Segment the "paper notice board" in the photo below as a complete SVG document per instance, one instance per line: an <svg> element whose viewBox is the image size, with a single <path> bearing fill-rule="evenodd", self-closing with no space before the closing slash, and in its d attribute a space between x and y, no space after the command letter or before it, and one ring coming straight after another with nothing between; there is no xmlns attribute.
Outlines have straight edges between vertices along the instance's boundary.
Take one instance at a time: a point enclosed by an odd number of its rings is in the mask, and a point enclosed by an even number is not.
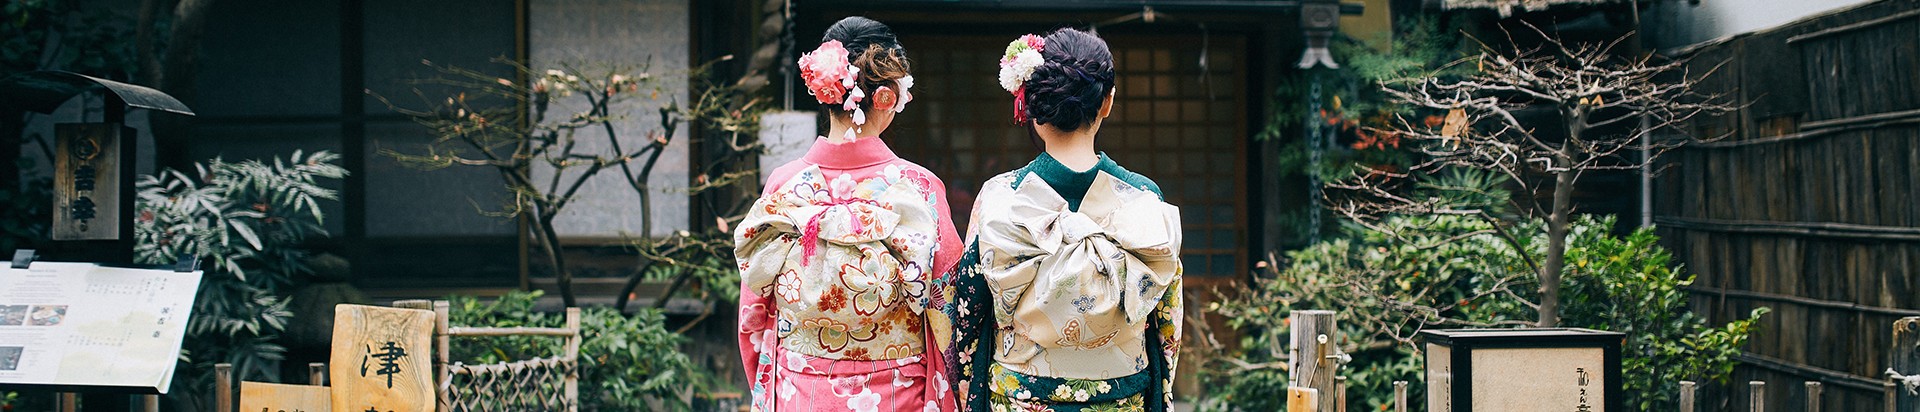
<svg viewBox="0 0 1920 412"><path fill-rule="evenodd" d="M105 267L87 263L34 262L28 269L0 268L0 385L38 385L72 387L115 388L144 393L165 393L171 383L192 305L202 273Z"/></svg>

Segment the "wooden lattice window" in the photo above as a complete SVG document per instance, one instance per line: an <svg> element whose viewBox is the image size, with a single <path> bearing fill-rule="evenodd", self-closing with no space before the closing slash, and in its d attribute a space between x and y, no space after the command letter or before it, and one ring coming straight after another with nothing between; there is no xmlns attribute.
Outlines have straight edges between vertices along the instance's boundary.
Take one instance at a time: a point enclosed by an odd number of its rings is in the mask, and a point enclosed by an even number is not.
<svg viewBox="0 0 1920 412"><path fill-rule="evenodd" d="M1170 202L1182 208L1185 239L1184 258L1187 274L1197 276L1237 276L1246 273L1247 250L1246 125L1245 66L1242 57L1244 39L1217 35L1207 40L1207 69L1201 69L1200 36L1108 36L1116 60L1118 93L1114 115L1103 125L1098 146L1121 165L1156 180ZM1010 36L902 36L914 63L916 101L889 131L889 143L902 157L926 166L945 180L957 223L964 230L975 193L983 180L1026 164L1039 152L1025 130L1011 123L1011 97L995 83L996 62Z"/></svg>

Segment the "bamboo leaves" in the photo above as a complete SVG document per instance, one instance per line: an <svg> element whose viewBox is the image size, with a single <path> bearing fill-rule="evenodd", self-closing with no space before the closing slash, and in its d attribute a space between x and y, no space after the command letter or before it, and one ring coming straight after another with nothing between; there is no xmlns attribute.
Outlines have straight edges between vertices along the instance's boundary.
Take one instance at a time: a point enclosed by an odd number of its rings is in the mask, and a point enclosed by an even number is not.
<svg viewBox="0 0 1920 412"><path fill-rule="evenodd" d="M335 164L339 155L323 152L298 152L268 161L227 162L219 159L196 165L190 173L169 169L152 176L141 176L136 182L136 257L142 264L170 264L183 257L205 261L208 269L188 325L187 350L194 354L192 367L201 371L218 362L233 363L243 378L268 379L277 376L276 364L285 349L275 342L292 315L279 290L292 282L293 275L307 271L301 245L307 238L326 235L320 201L337 199L337 194L319 182L346 177L346 170ZM197 379L185 379L182 385L207 385ZM203 376L197 372L183 372L183 376Z"/></svg>

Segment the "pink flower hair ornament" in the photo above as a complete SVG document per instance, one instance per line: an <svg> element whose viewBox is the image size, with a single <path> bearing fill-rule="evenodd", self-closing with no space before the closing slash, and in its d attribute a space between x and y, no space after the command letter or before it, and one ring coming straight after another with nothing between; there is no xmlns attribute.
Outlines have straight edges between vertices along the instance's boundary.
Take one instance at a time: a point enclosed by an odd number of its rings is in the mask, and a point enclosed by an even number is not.
<svg viewBox="0 0 1920 412"><path fill-rule="evenodd" d="M821 44L816 50L802 55L798 61L802 79L810 94L820 103L830 105L839 104L844 111L851 112L854 125L865 125L866 115L859 105L868 95L856 85L860 69L850 63L850 53L839 40L831 40ZM906 103L913 99L909 90L913 85L912 75L896 80L899 95L893 107L885 109L898 113L903 111ZM855 131L850 129L847 136L853 139ZM882 85L881 90L888 89Z"/></svg>
<svg viewBox="0 0 1920 412"><path fill-rule="evenodd" d="M801 76L809 92L820 104L840 104L857 78L858 68L851 65L849 61L850 54L838 40L823 43L814 51L803 54L798 61Z"/></svg>

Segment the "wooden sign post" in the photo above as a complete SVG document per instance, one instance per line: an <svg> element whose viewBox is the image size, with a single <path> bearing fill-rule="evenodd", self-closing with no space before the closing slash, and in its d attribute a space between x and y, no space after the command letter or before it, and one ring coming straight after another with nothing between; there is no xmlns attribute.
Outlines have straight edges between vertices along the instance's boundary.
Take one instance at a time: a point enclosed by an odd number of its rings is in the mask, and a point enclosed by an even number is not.
<svg viewBox="0 0 1920 412"><path fill-rule="evenodd" d="M1335 323L1336 312L1323 310L1296 310L1289 314L1290 335L1289 382L1289 412L1334 412L1336 407L1335 377L1339 366L1334 334L1338 330ZM1297 390L1311 390L1310 400L1300 404L1302 397L1295 395Z"/></svg>
<svg viewBox="0 0 1920 412"><path fill-rule="evenodd" d="M435 319L434 311L355 305L337 305L330 367L332 412L429 412L434 410L436 401L433 388L432 335Z"/></svg>
<svg viewBox="0 0 1920 412"><path fill-rule="evenodd" d="M331 389L323 386L294 385L253 382L240 382L241 395L239 402L241 412L263 411L268 412L322 412L331 411Z"/></svg>

